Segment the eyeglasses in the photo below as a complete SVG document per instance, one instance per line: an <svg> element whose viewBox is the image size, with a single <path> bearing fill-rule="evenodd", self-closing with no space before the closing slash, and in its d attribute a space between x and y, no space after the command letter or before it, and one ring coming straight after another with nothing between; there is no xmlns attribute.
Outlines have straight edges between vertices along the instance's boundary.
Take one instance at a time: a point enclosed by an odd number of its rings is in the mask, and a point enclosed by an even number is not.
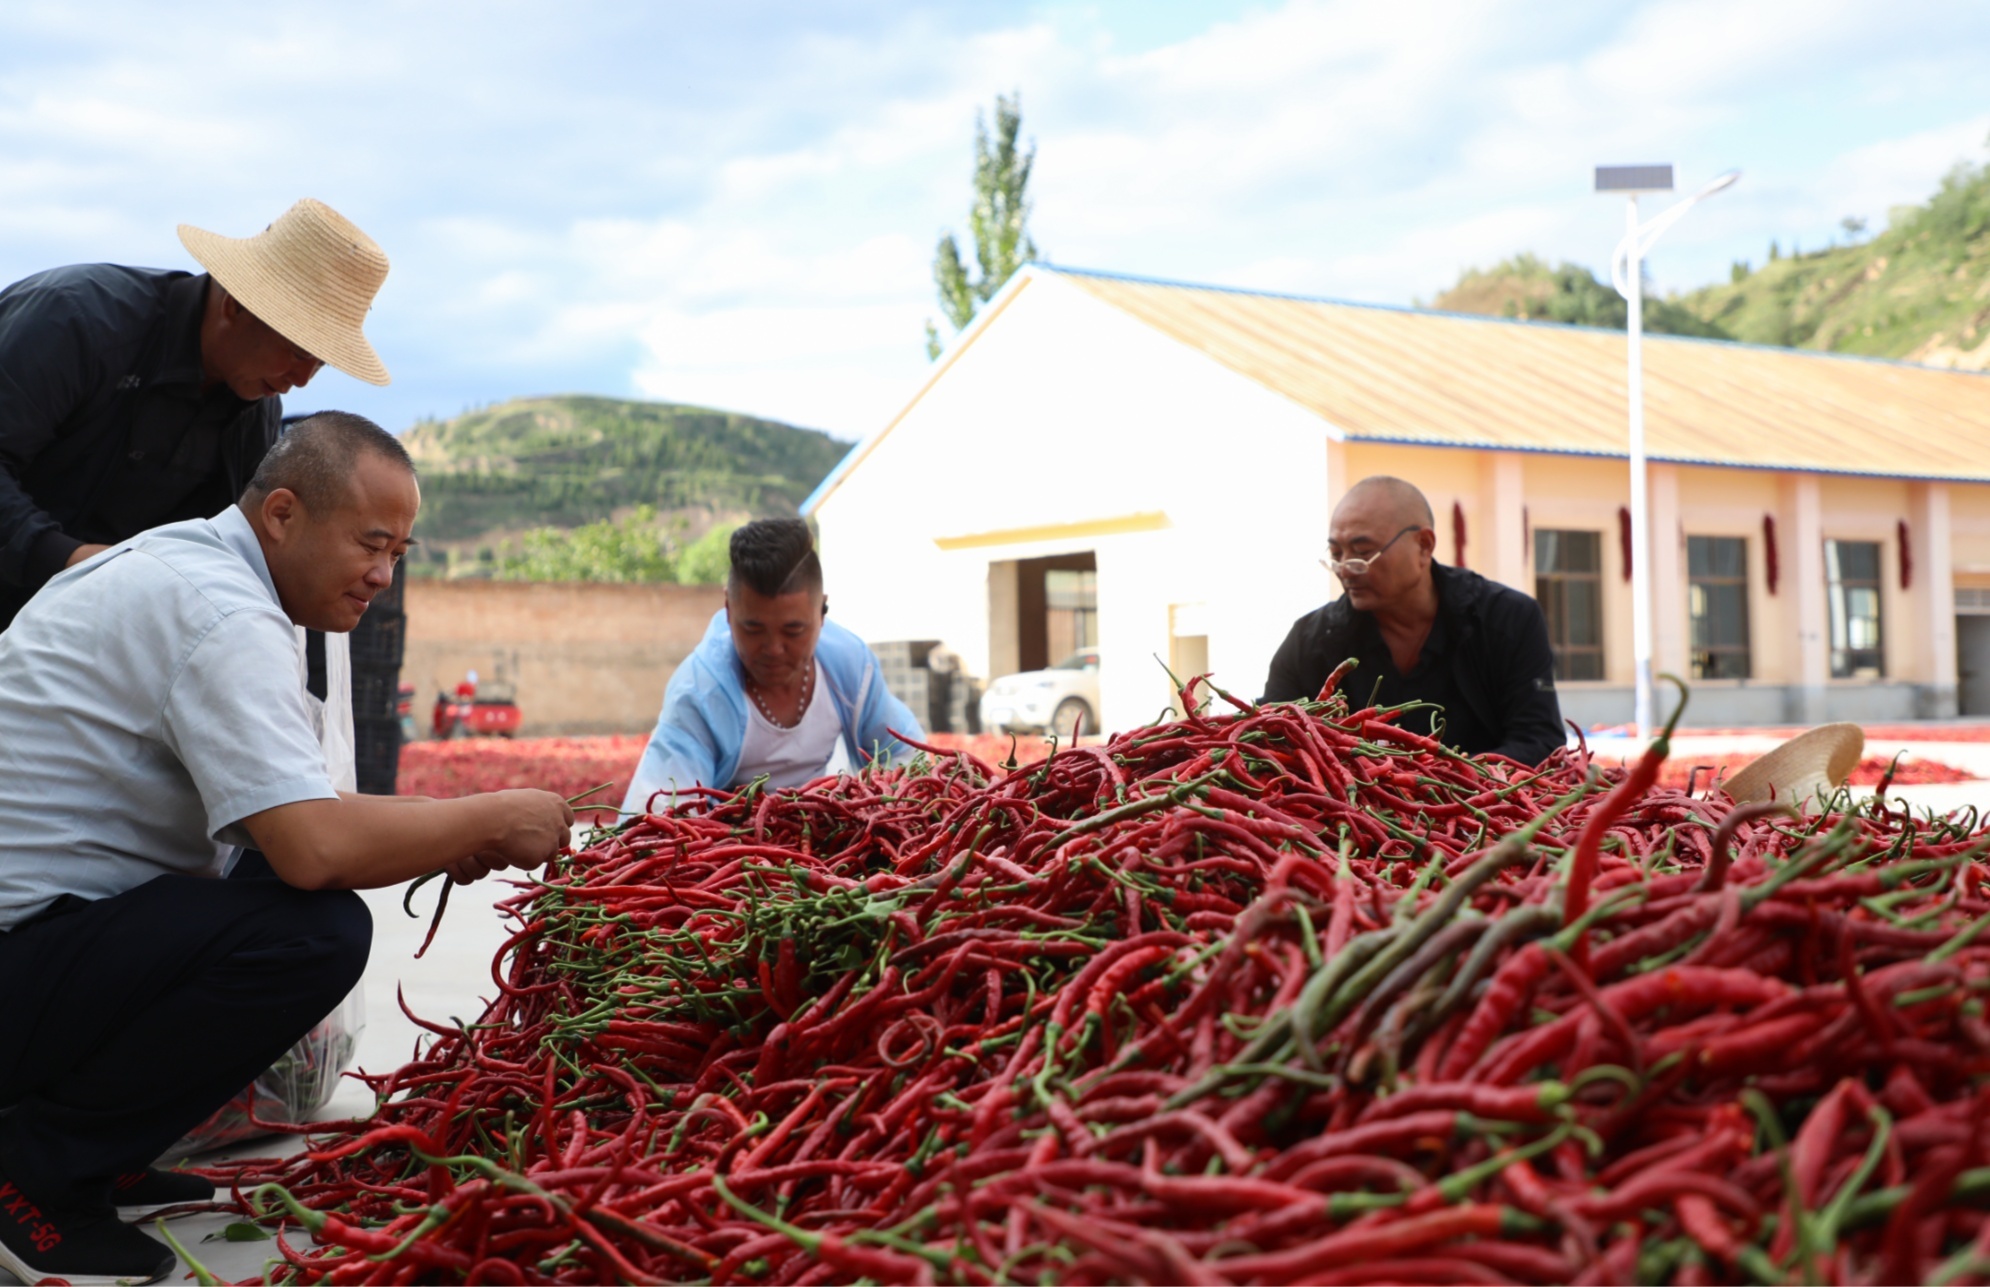
<svg viewBox="0 0 1990 1287"><path fill-rule="evenodd" d="M1366 574L1370 567L1378 560L1404 535L1423 530L1421 525L1410 525L1398 532L1373 553L1364 557L1334 558L1329 551L1328 557L1320 559L1321 566L1338 576L1349 574L1357 576Z"/></svg>

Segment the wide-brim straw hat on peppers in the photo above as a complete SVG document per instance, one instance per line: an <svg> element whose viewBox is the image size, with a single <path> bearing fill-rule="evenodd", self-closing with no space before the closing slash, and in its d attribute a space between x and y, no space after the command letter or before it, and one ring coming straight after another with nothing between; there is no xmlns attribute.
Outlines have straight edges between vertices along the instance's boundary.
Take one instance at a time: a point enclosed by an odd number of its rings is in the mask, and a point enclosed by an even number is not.
<svg viewBox="0 0 1990 1287"><path fill-rule="evenodd" d="M1864 744L1863 730L1854 723L1830 723L1807 731L1751 762L1722 784L1724 790L1737 802L1773 799L1812 809L1819 807L1818 796L1835 794L1859 763Z"/></svg>
<svg viewBox="0 0 1990 1287"><path fill-rule="evenodd" d="M354 224L320 201L307 198L297 202L262 232L247 238L230 238L182 223L177 234L191 255L252 314L319 360L372 385L387 385L391 377L362 331L362 323L389 269L387 257L378 245Z"/></svg>

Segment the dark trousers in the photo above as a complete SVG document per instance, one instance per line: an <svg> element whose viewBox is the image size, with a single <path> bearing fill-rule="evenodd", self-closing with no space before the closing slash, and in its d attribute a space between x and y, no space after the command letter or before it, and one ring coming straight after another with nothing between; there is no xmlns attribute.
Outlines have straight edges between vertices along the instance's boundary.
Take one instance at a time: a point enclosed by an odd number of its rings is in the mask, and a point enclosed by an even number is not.
<svg viewBox="0 0 1990 1287"><path fill-rule="evenodd" d="M98 1204L108 1197L109 1178L144 1168L180 1137L240 1092L337 1005L360 978L370 949L372 922L363 900L351 891L300 891L271 876L259 854L248 854L228 881L167 874L114 897L92 902L69 897L41 917L0 936L0 1174L49 1204Z"/></svg>

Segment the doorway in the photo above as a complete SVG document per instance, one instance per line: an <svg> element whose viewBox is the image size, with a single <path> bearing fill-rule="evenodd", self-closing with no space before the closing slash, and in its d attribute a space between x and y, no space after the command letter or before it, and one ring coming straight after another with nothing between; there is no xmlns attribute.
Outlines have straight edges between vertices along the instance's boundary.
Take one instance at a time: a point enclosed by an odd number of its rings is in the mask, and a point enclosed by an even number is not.
<svg viewBox="0 0 1990 1287"><path fill-rule="evenodd" d="M1017 561L1015 582L1016 604L1015 619L1017 671L1043 670L1097 643L1097 579L1095 554L1088 552Z"/></svg>
<svg viewBox="0 0 1990 1287"><path fill-rule="evenodd" d="M1990 614L1963 614L1957 616L1958 712L1963 715L1990 715Z"/></svg>

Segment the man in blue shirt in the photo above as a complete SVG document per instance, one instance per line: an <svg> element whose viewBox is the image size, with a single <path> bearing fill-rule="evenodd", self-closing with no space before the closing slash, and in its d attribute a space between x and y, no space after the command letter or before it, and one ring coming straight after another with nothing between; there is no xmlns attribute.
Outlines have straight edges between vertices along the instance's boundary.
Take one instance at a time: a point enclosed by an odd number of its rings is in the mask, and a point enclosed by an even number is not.
<svg viewBox="0 0 1990 1287"><path fill-rule="evenodd" d="M773 789L797 786L827 773L911 755L897 735L919 740L925 733L911 711L885 688L876 657L854 633L828 620L822 570L808 527L802 519L766 519L746 524L732 535L725 607L713 618L701 643L671 676L657 725L622 805L629 814L669 806L674 793L698 786L726 789L764 778Z"/></svg>
<svg viewBox="0 0 1990 1287"><path fill-rule="evenodd" d="M387 258L370 238L328 207L307 198L254 238L232 239L182 225L180 237L206 274L92 264L49 269L0 290L0 630L47 579L108 546L154 526L215 514L234 502L281 429L281 394L304 385L327 363L376 385L389 376L360 331L361 320L387 272Z"/></svg>

